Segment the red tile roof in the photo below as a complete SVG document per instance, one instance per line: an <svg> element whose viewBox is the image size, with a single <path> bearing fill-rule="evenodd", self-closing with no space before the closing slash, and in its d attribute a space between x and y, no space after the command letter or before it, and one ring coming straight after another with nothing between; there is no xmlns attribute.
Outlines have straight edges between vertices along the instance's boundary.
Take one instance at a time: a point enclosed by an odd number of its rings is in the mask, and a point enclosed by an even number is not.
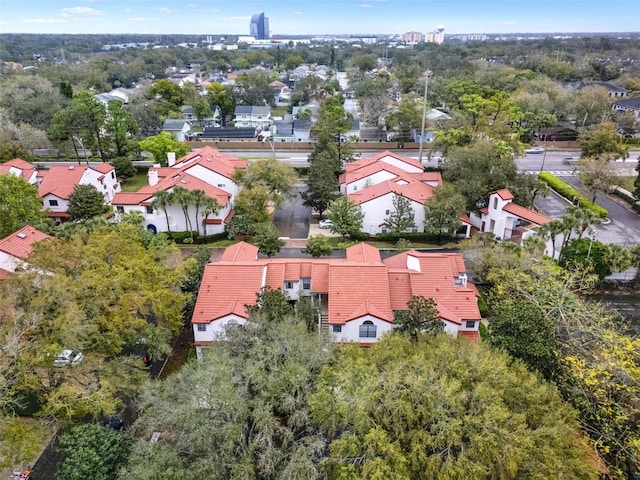
<svg viewBox="0 0 640 480"><path fill-rule="evenodd" d="M479 343L481 340L480 334L478 330L461 330L459 331L458 332L458 336L464 338L472 343Z"/></svg>
<svg viewBox="0 0 640 480"><path fill-rule="evenodd" d="M231 310L230 304L236 305L236 314L246 316L237 305L255 304L256 294L264 284L276 288L282 288L285 281L299 281L303 278L311 277L311 292L328 294L328 323L341 324L368 314L385 321L393 322L393 310L406 309L408 302L414 294L434 298L442 318L459 325L466 319L480 320L477 304L477 291L473 285L455 287L454 276L464 273L464 263L459 253L432 253L406 252L389 258L382 262L376 248L363 244L348 248L347 259L321 258L317 259L297 258L257 258L257 247L241 242L226 249L219 261L206 266L193 318L193 323L207 323L228 314ZM410 271L407 266L408 257L412 258L416 269Z"/></svg>
<svg viewBox="0 0 640 480"><path fill-rule="evenodd" d="M115 169L111 164L104 162L102 163L101 163L96 166L92 167L95 170L101 173L105 174L109 173Z"/></svg>
<svg viewBox="0 0 640 480"><path fill-rule="evenodd" d="M503 211L510 213L537 225L541 225L549 222L553 219L547 216L513 203L509 203L504 206Z"/></svg>
<svg viewBox="0 0 640 480"><path fill-rule="evenodd" d="M416 180L412 180L406 183L402 179L399 183L393 180L382 182L367 188L347 195L353 202L360 205L382 196L393 193L401 195L423 205L425 201L433 196L433 187L430 186Z"/></svg>
<svg viewBox="0 0 640 480"><path fill-rule="evenodd" d="M11 274L13 272L10 272L1 268L0 269L0 281L7 279Z"/></svg>
<svg viewBox="0 0 640 480"><path fill-rule="evenodd" d="M172 169L187 170L197 164L216 172L228 178L232 178L236 168L246 168L248 162L238 157L227 155L209 146L205 146L178 159Z"/></svg>
<svg viewBox="0 0 640 480"><path fill-rule="evenodd" d="M412 174L414 178L424 183L435 183L439 186L442 186L443 184L441 173L436 171L428 171L430 172L425 172Z"/></svg>
<svg viewBox="0 0 640 480"><path fill-rule="evenodd" d="M507 189L503 189L492 192L490 192L490 195L494 193L499 195L502 200L511 200L515 198L513 194Z"/></svg>
<svg viewBox="0 0 640 480"><path fill-rule="evenodd" d="M114 206L121 205L142 205L146 203L151 203L153 196L151 193L129 192L119 192L114 195L112 203Z"/></svg>
<svg viewBox="0 0 640 480"><path fill-rule="evenodd" d="M364 166L381 160L385 162L385 157L391 157L397 160L399 160L418 169L423 170L424 168L420 162L409 157L405 157L394 153L387 150L379 153L371 157L362 158L354 162L348 163L346 166L346 171L351 172L363 167Z"/></svg>
<svg viewBox="0 0 640 480"><path fill-rule="evenodd" d="M39 171L39 176L43 178L39 188L39 192L40 198L50 194L62 199L68 199L73 191L74 187L78 185L84 173L89 167L81 165L71 165L67 166L61 165L55 165L46 170Z"/></svg>
<svg viewBox="0 0 640 480"><path fill-rule="evenodd" d="M0 251L4 252L14 257L26 260L32 251L34 244L42 240L50 238L50 236L33 228L35 227L26 226L16 232L0 240Z"/></svg>
<svg viewBox="0 0 640 480"><path fill-rule="evenodd" d="M200 189L204 191L206 195L217 200L220 206L226 206L227 203L231 196L229 193L183 171L178 170L176 174L170 177L166 177L160 180L157 184L152 186L148 185L143 187L135 193L141 194L146 193L152 196L154 192L159 191L169 190L179 186L191 191Z"/></svg>
<svg viewBox="0 0 640 480"><path fill-rule="evenodd" d="M28 181L36 170L33 165L19 158L15 158L1 164L0 165L0 174L13 173L17 170L21 171L19 175L23 178Z"/></svg>

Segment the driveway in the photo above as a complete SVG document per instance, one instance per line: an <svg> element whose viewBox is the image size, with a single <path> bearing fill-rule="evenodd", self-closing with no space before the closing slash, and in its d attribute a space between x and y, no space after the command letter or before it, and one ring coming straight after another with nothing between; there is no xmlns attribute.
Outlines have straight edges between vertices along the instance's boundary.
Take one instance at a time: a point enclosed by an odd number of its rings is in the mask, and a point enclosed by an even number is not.
<svg viewBox="0 0 640 480"><path fill-rule="evenodd" d="M273 222L279 231L281 237L286 237L294 239L306 239L309 232L309 221L311 214L311 209L304 206L300 193L306 191L306 184L300 183L295 188L295 196L285 201L279 209L274 213Z"/></svg>
<svg viewBox="0 0 640 480"><path fill-rule="evenodd" d="M603 193L598 193L596 203L606 209L609 213L607 224L592 226L596 240L609 244L617 244L625 246L634 246L640 241L640 216L621 202L616 201L615 197L611 197ZM553 191L545 198L536 198L535 207L550 217L556 219L560 219L571 204ZM562 180L571 185L577 190L581 190L580 179L576 176L562 176Z"/></svg>

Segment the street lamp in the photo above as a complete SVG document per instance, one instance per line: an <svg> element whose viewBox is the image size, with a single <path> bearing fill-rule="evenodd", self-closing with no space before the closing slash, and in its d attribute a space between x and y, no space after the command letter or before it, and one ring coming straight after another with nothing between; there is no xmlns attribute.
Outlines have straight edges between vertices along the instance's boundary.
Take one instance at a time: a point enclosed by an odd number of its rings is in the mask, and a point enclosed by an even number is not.
<svg viewBox="0 0 640 480"><path fill-rule="evenodd" d="M592 234L590 242L586 259L589 260L593 242L596 238L596 236Z"/></svg>
<svg viewBox="0 0 640 480"><path fill-rule="evenodd" d="M81 139L78 137L74 135L72 136L72 140L76 141L78 144L82 149L84 153L85 159L87 166L89 165L86 148L85 148L83 143ZM79 165L82 163L78 160Z"/></svg>
<svg viewBox="0 0 640 480"><path fill-rule="evenodd" d="M429 78L432 74L432 71L426 70L423 74L425 77L425 84L423 104L422 121L421 126L419 152L419 160L422 164L423 148L423 142L425 126L427 99L428 88Z"/></svg>

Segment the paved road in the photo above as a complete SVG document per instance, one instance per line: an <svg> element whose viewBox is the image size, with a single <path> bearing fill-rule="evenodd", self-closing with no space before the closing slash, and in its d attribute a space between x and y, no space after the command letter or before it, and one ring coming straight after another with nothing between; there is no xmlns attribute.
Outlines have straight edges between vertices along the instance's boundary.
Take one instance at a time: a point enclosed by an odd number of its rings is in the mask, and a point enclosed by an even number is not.
<svg viewBox="0 0 640 480"><path fill-rule="evenodd" d="M296 195L292 198L284 202L283 205L274 213L273 221L280 233L281 237L286 237L294 239L307 238L309 231L309 224L311 213L311 209L304 206L300 193L306 190L306 184L299 184L296 188Z"/></svg>

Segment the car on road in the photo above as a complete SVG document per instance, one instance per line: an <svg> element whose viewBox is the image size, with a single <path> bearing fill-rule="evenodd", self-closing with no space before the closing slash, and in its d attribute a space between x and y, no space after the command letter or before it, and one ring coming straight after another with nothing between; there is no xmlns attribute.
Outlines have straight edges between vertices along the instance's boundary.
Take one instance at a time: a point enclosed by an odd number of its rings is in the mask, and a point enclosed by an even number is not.
<svg viewBox="0 0 640 480"><path fill-rule="evenodd" d="M328 229L332 227L333 225L332 220L328 219L324 219L319 222L319 228L322 229Z"/></svg>
<svg viewBox="0 0 640 480"><path fill-rule="evenodd" d="M68 365L77 365L82 361L84 357L82 353L67 349L55 355L54 358L53 365L56 367L60 367Z"/></svg>
<svg viewBox="0 0 640 480"><path fill-rule="evenodd" d="M569 156L563 158L563 163L568 165L575 164L579 161L579 157Z"/></svg>
<svg viewBox="0 0 640 480"><path fill-rule="evenodd" d="M544 153L545 149L542 147L530 147L532 148L525 149L525 153L530 154L539 154Z"/></svg>

